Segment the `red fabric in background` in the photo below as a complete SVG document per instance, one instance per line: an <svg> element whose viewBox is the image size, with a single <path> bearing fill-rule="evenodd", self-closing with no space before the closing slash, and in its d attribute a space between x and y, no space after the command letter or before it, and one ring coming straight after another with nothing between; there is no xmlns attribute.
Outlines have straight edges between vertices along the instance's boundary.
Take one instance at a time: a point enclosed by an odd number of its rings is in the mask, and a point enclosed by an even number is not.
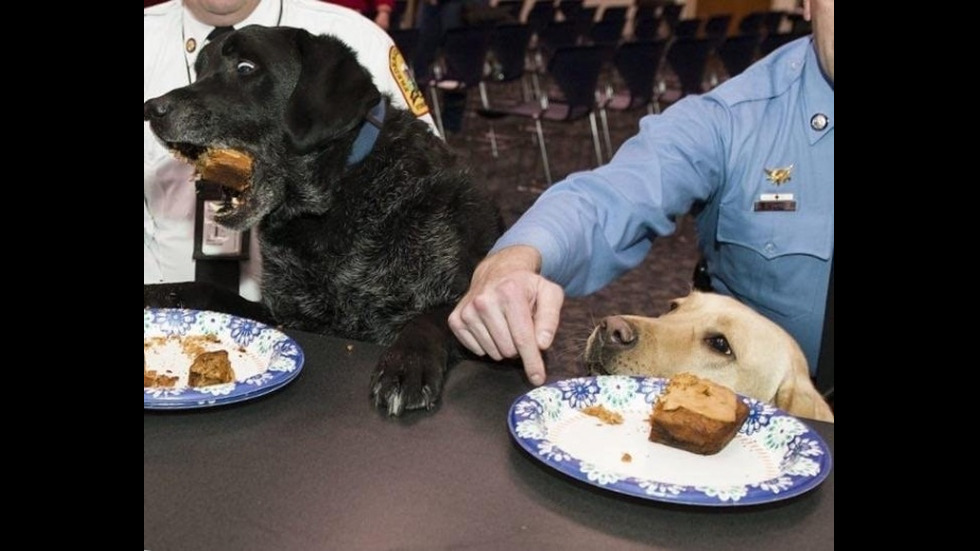
<svg viewBox="0 0 980 551"><path fill-rule="evenodd" d="M325 1L346 7L362 13L363 14L368 14L372 13L376 10L377 6L386 5L393 9L394 0L323 0Z"/></svg>

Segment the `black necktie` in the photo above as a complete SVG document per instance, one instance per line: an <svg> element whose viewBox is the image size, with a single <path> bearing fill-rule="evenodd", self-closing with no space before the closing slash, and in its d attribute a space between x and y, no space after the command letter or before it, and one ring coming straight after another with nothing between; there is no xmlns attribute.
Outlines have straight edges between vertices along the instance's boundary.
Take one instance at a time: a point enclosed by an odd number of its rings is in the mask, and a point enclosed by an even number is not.
<svg viewBox="0 0 980 551"><path fill-rule="evenodd" d="M222 256L207 256L201 250L201 244L203 239L202 232L206 231L203 227L204 210L206 201L221 201L222 194L218 185L201 180L197 182L197 203L195 227L195 280L199 282L207 282L232 291L236 293L239 291L241 259L247 258L249 238L247 232L243 236L237 233L232 234L234 239L240 239L243 251L236 255ZM235 29L230 26L220 26L214 28L207 36L207 41L213 41Z"/></svg>
<svg viewBox="0 0 980 551"><path fill-rule="evenodd" d="M832 398L834 390L834 257L832 256L824 321L816 377L816 386L824 396Z"/></svg>

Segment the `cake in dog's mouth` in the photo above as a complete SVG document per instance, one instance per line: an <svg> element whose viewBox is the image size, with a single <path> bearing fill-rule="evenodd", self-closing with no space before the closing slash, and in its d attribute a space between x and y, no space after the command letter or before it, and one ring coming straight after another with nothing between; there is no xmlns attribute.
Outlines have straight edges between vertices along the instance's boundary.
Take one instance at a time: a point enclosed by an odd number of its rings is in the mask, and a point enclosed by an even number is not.
<svg viewBox="0 0 980 551"><path fill-rule="evenodd" d="M247 153L234 149L202 146L183 142L167 143L168 148L179 158L193 165L195 170L195 180L204 180L221 185L223 204L215 216L220 218L229 216L245 204L252 183L253 165L253 158Z"/></svg>

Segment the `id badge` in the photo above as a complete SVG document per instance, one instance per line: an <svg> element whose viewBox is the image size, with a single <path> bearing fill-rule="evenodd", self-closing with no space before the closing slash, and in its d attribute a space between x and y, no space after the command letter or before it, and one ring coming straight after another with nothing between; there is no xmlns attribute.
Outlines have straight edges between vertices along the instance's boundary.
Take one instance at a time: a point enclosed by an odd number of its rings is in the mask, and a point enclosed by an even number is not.
<svg viewBox="0 0 980 551"><path fill-rule="evenodd" d="M193 258L197 260L206 259L245 260L249 258L249 243L250 231L239 231L226 228L215 221L215 215L223 204L219 185L203 182L198 182L194 235L195 241Z"/></svg>
<svg viewBox="0 0 980 551"><path fill-rule="evenodd" d="M793 193L783 193L781 194L761 194L759 198L753 205L753 210L757 212L793 212L797 210L797 203Z"/></svg>

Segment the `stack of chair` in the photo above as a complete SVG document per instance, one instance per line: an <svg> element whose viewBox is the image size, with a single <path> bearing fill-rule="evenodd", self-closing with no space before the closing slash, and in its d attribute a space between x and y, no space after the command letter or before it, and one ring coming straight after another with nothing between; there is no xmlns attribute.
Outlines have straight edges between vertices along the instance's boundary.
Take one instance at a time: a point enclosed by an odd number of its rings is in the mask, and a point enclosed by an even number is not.
<svg viewBox="0 0 980 551"><path fill-rule="evenodd" d="M500 155L494 123L494 118L502 118L505 114L495 115L494 107L502 104L498 98L491 99L491 88L502 88L516 83L520 85L520 103L525 103L537 97L540 92L537 88L532 89L527 84L528 48L532 33L530 26L524 23L498 24L491 33L487 59L487 67L479 85L481 104L483 117L489 120L489 132L492 156L496 158ZM515 103L508 98L506 102Z"/></svg>
<svg viewBox="0 0 980 551"><path fill-rule="evenodd" d="M589 118L597 164L602 165L602 150L596 116L596 91L605 53L603 47L595 45L575 45L556 48L548 60L544 75L548 85L542 89L549 90L553 87L558 93L554 96L543 94L537 98L511 105L482 108L477 112L480 116L494 120L512 117L525 118L533 121L541 155L546 181L550 184L553 180L544 131L544 123L570 123ZM491 133L491 141L496 137ZM497 149L495 142L491 147Z"/></svg>
<svg viewBox="0 0 980 551"><path fill-rule="evenodd" d="M624 42L617 47L613 56L613 64L615 71L625 86L625 90L616 92L610 85L600 97L600 108L599 112L608 159L614 154L609 128L607 111L627 112L642 109L648 114L660 113L658 78L668 44L666 39L658 40L643 40Z"/></svg>
<svg viewBox="0 0 980 551"><path fill-rule="evenodd" d="M437 127L442 135L446 136L442 118L440 92L457 92L480 86L483 76L492 28L484 26L465 26L446 31L441 52L441 63L437 64L430 79L426 84L430 94L431 106Z"/></svg>

